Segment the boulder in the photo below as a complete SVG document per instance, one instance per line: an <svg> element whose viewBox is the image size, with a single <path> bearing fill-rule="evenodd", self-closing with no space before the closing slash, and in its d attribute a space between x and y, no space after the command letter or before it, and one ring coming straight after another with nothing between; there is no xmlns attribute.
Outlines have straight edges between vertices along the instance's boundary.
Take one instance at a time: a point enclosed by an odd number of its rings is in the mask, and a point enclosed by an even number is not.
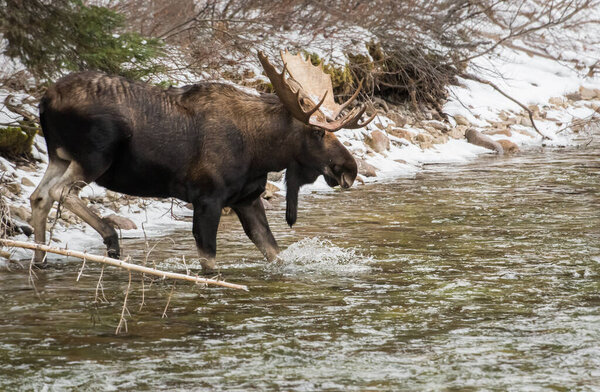
<svg viewBox="0 0 600 392"><path fill-rule="evenodd" d="M284 171L280 171L278 172L269 172L267 176L268 181L274 182L278 182L282 180Z"/></svg>
<svg viewBox="0 0 600 392"><path fill-rule="evenodd" d="M480 146L497 152L502 155L504 152L503 148L501 144L495 141L488 136L484 135L480 132L472 128L471 128L466 131L466 137L468 142L472 144Z"/></svg>
<svg viewBox="0 0 600 392"><path fill-rule="evenodd" d="M29 222L31 217L31 213L29 208L22 206L18 206L10 205L9 208L10 213L12 217L16 217L17 218L24 222Z"/></svg>
<svg viewBox="0 0 600 392"><path fill-rule="evenodd" d="M22 177L21 182L21 184L28 187L32 187L36 185L30 180L30 179L26 177Z"/></svg>
<svg viewBox="0 0 600 392"><path fill-rule="evenodd" d="M103 218L104 221L110 224L114 227L123 230L130 230L137 229L136 225L133 221L128 218L124 217L115 214L111 214Z"/></svg>
<svg viewBox="0 0 600 392"><path fill-rule="evenodd" d="M495 141L498 143L502 146L504 153L516 153L520 151L518 146L516 144L509 140L503 139L502 139Z"/></svg>
<svg viewBox="0 0 600 392"><path fill-rule="evenodd" d="M443 132L447 132L449 129L448 125L440 121L435 120L432 120L428 121L423 121L423 125L425 125Z"/></svg>
<svg viewBox="0 0 600 392"><path fill-rule="evenodd" d="M508 137L510 137L512 136L512 132L510 130L506 129L503 129L499 130L492 130L484 131L483 134L490 135L500 135L498 134L504 135Z"/></svg>
<svg viewBox="0 0 600 392"><path fill-rule="evenodd" d="M385 151L390 149L390 141L386 134L379 130L375 130L369 135L365 138L365 143L370 147L377 153L381 153Z"/></svg>
<svg viewBox="0 0 600 392"><path fill-rule="evenodd" d="M273 198L276 194L276 192L280 191L280 188L268 181L265 187L265 190L262 195L263 200L264 199L269 199Z"/></svg>
<svg viewBox="0 0 600 392"><path fill-rule="evenodd" d="M597 94L595 90L591 88L580 86L579 91L579 93L581 97L581 99L587 100L591 100L597 98Z"/></svg>
<svg viewBox="0 0 600 392"><path fill-rule="evenodd" d="M463 126L456 126L458 127L451 128L447 135L452 138L456 139L460 139L464 138L464 133L465 131L460 129L459 127L465 127Z"/></svg>
<svg viewBox="0 0 600 392"><path fill-rule="evenodd" d="M408 121L406 117L399 113L395 111L391 111L387 113L386 112L386 116L395 123L397 127L402 127L406 125Z"/></svg>
<svg viewBox="0 0 600 392"><path fill-rule="evenodd" d="M398 137L398 138L402 138L410 142L412 142L414 137L413 133L407 130L400 128L391 128L388 132L392 135Z"/></svg>
<svg viewBox="0 0 600 392"><path fill-rule="evenodd" d="M355 158L357 163L358 169L358 173L366 177L373 177L377 176L376 170L378 170L372 165L371 165L364 160L360 158Z"/></svg>
<svg viewBox="0 0 600 392"><path fill-rule="evenodd" d="M581 94L577 91L577 92L570 93L565 95L566 98L570 101L577 101L582 100L582 98Z"/></svg>
<svg viewBox="0 0 600 392"><path fill-rule="evenodd" d="M551 97L548 102L552 105L560 107L564 107L563 108L567 106L566 103L565 99L561 97Z"/></svg>
<svg viewBox="0 0 600 392"><path fill-rule="evenodd" d="M433 147L433 143L434 137L427 133L420 133L416 135L415 140L419 145L422 149L425 149Z"/></svg>
<svg viewBox="0 0 600 392"><path fill-rule="evenodd" d="M20 195L22 188L20 184L16 182L12 181L5 184L4 183L4 187L6 190L14 195Z"/></svg>
<svg viewBox="0 0 600 392"><path fill-rule="evenodd" d="M458 125L470 126L471 125L469 121L463 116L459 114L453 116L454 118L454 119Z"/></svg>
<svg viewBox="0 0 600 392"><path fill-rule="evenodd" d="M261 200L263 207L265 210L269 210L273 209L273 205L267 200L263 198L261 198Z"/></svg>

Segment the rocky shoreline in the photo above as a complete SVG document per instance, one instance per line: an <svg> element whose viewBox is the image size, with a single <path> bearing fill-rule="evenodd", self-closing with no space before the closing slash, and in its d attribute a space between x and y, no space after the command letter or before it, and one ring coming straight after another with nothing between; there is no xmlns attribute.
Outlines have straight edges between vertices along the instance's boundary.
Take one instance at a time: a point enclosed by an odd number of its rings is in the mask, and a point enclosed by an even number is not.
<svg viewBox="0 0 600 392"><path fill-rule="evenodd" d="M384 175L405 174L408 166L408 173L415 173L425 160L420 161L419 154L452 154L441 151L452 142L455 149L468 149L474 155L485 153L509 154L516 153L531 146L539 146L549 143L564 144L584 133L587 126L593 122L595 114L600 111L600 90L581 87L578 92L561 97L550 98L546 104L529 106L534 122L548 133L544 139L535 131L528 112L499 111L497 119L483 120L473 123L459 113L443 121L436 112L428 112L422 117L413 116L405 107L382 105L378 108L380 114L367 129L339 132L340 139L354 155L358 163L359 173L355 186L379 180ZM3 236L24 238L32 233L28 223L31 217L28 198L43 175L47 161L44 140L38 135L33 142L31 159L19 159L13 162L0 157L0 195L3 205ZM157 207L171 218L189 222L191 209L184 203L171 200L145 199L120 194L90 185L91 190L82 192L83 199L101 216L120 230L139 230L142 221L139 216L148 215L148 207ZM270 173L267 188L262 197L266 209L283 208L285 185L282 173ZM58 220L55 207L49 217L51 224L62 229L66 234L52 237L54 242L64 242L69 235L66 229L73 230L90 231L78 217L66 210L61 210ZM10 254L3 250L0 257L9 258ZM580 111L580 116L574 117L572 111ZM224 209L224 215L232 212L228 209Z"/></svg>

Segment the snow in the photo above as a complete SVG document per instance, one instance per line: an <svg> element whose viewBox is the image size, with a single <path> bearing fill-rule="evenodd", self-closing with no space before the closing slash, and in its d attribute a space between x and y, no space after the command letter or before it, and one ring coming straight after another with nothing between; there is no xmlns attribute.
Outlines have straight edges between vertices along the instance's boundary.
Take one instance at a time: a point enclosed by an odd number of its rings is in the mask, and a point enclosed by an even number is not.
<svg viewBox="0 0 600 392"><path fill-rule="evenodd" d="M586 76L583 71L578 71L571 60L576 60L590 65L598 61L598 48L581 43L589 36L583 33L578 40L571 34L571 49L557 50L562 60L557 61L544 56L536 56L517 49L502 47L488 55L477 58L469 65L469 72L494 83L507 94L526 105L536 105L546 116L536 119L537 128L551 140L544 140L532 127L525 124L511 126L512 136L492 135L494 140L507 139L515 143L523 150L543 146L567 146L577 144L586 130L579 130L571 125L578 120L591 118L600 106L600 94L593 100L569 101L563 97L567 94L577 92L581 86L600 90L600 78ZM389 150L382 153L374 153L364 142L365 135L373 131L395 125L390 118L381 114L364 129L339 131L336 136L356 155L377 168L377 176L361 178L368 183L393 180L394 178L415 176L426 164L443 163L450 164L472 160L483 154L492 154L490 150L470 144L464 139L450 139L444 143L423 150L418 144L390 135L391 145ZM522 108L489 86L471 80L459 79L459 85L449 87L450 98L443 108L452 126L456 125L455 117L460 115L470 122L472 127L480 130L491 129L504 118L518 118L524 115ZM139 228L121 233L127 237L159 236L178 228L191 228L190 217L191 211L180 203L152 200L121 205L116 212L103 205L93 204L103 216L113 213L130 218ZM90 246L101 247L100 237L86 224L66 225L59 221L53 233L54 239L71 248L84 249ZM316 53L330 62L345 64L344 51L332 47L333 38L318 37L304 45L307 51ZM31 172L17 168L12 162L0 157L0 163L17 183L26 177L37 186L44 171ZM93 199L106 197L106 190L93 183L83 189L81 196ZM294 32L286 32L287 36L275 34L270 39L282 41L280 47L288 47L290 40L302 46L303 38ZM15 121L15 115L7 111L2 103L9 92L0 89L0 124ZM36 137L33 150L34 157L43 161L43 169L47 163L44 138ZM322 177L313 184L303 188L301 193L318 192L331 192ZM33 186L23 185L22 198L11 203L15 205L29 207L27 196L34 190ZM183 70L177 79L180 84L196 81L199 77ZM21 65L0 57L0 63L11 72L23 69ZM402 127L415 134L426 132L417 125ZM174 66L179 61L176 48L169 48ZM17 251L15 258L28 257L26 252ZM336 37L346 43L353 36ZM282 181L277 184L284 195L285 185ZM25 95L12 93L19 102ZM247 92L256 93L253 89L236 86ZM515 41L515 45L525 47L526 43ZM356 46L366 54L365 46ZM553 53L554 47L548 47L547 53ZM260 75L261 69L255 69L255 74ZM368 32L356 32L369 37ZM172 74L163 79L173 80ZM27 107L34 113L35 108ZM26 239L22 234L19 239Z"/></svg>

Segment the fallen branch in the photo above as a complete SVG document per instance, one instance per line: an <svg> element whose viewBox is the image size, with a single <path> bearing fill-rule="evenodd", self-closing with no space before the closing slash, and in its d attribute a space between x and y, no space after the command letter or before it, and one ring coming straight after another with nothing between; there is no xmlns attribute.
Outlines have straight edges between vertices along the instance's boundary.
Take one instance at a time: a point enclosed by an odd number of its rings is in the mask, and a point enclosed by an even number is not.
<svg viewBox="0 0 600 392"><path fill-rule="evenodd" d="M40 244L4 239L0 239L0 244L9 247L14 247L35 250L68 256L115 266L128 270L158 276L164 278L169 278L190 281L198 284L215 285L234 289L238 289L248 291L247 286L227 282L219 280L211 279L154 269L112 258L90 254L82 252L48 246Z"/></svg>
<svg viewBox="0 0 600 392"><path fill-rule="evenodd" d="M541 137L542 135L543 140L551 140L551 138L541 132L537 127L533 117L533 112L525 105L506 93L502 90L496 85L492 82L480 78L474 75L466 73L461 74L461 76L467 79L473 80L480 83L489 85L495 90L508 99L512 101L518 105L522 108L527 112L533 128Z"/></svg>

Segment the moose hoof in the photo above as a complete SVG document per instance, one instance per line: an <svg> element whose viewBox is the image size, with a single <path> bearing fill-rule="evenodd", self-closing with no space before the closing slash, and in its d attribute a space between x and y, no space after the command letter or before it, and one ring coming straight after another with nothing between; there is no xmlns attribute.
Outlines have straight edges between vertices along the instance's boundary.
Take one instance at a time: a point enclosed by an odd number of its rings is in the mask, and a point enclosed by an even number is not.
<svg viewBox="0 0 600 392"><path fill-rule="evenodd" d="M104 243L107 247L107 251L108 257L112 258L117 259L120 257L120 249L119 245L118 236L114 235L115 236L111 236L104 239Z"/></svg>
<svg viewBox="0 0 600 392"><path fill-rule="evenodd" d="M216 263L214 259L201 259L200 263L201 263L202 268L202 272L204 275L216 273Z"/></svg>

